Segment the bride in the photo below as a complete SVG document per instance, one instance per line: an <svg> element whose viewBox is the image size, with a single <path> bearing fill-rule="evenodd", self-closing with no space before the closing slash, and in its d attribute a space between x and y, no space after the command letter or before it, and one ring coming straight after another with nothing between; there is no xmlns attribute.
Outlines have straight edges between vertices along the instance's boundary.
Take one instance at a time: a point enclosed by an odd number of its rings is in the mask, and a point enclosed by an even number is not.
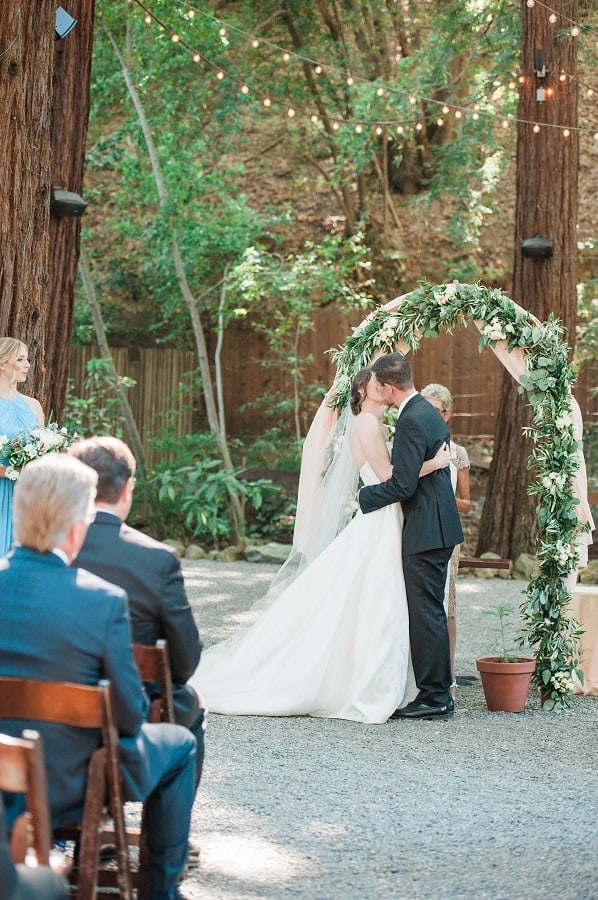
<svg viewBox="0 0 598 900"><path fill-rule="evenodd" d="M249 626L240 627L232 637L206 650L190 683L205 697L210 712L236 715L309 716L347 719L367 723L384 723L397 708L413 700L417 693L410 661L408 615L401 557L402 513L399 503L365 515L358 511L337 536L328 534L332 520L340 522L350 499L354 503L358 477L367 485L388 479L392 471L385 428L382 423L384 404L369 369L362 370L353 378L350 407L340 418L333 445L328 449L332 459L322 481L324 488L310 536L311 548L307 564L302 556L299 573L287 578L289 565L285 564L265 598L257 602L258 618ZM423 464L420 478L449 464L450 454L442 447L434 458ZM313 550L314 531L321 548L321 553ZM351 489L352 497L344 496Z"/></svg>

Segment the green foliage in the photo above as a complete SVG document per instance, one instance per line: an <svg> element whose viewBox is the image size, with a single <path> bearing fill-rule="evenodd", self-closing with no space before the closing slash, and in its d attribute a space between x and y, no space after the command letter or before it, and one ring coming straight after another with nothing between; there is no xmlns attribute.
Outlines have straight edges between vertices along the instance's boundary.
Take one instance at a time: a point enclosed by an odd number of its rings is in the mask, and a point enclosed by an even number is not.
<svg viewBox="0 0 598 900"><path fill-rule="evenodd" d="M263 366L281 368L292 381L292 398L268 396L268 407L276 417L291 413L298 419L300 399L306 392L304 376L306 366L312 359L301 356L300 343L302 335L313 327L315 314L319 306L335 302L341 311L353 308L366 308L371 303L367 290L372 283L368 277L369 263L362 233L358 233L348 240L328 236L317 246L307 242L303 253L288 254L284 259L257 246L246 249L241 262L230 271L229 290L239 305L237 312L249 315L255 330L265 335L271 352ZM300 428L296 426L296 437L300 438Z"/></svg>
<svg viewBox="0 0 598 900"><path fill-rule="evenodd" d="M572 417L571 387L575 379L575 366L568 362L568 347L562 340L562 328L553 315L542 325L499 290L454 282L436 286L424 285L404 297L392 311L382 308L376 309L333 355L337 365L333 404L342 408L348 401L351 377L378 353L392 352L402 340L413 350L417 349L422 338L436 336L442 328L449 331L471 320L482 323L480 349L503 342L509 351L521 348L525 354L526 372L520 379L519 391L526 394L533 411L533 425L525 432L535 441L529 464L536 475L528 490L538 498L537 513L540 530L539 558L541 572L530 580L521 612L526 626L525 643L535 649L536 662L535 681L545 693L550 693L550 704L542 708L563 709L571 703L574 673L579 675L578 645L580 633L579 625L567 612L570 598L563 581L576 570L579 559L577 541L588 528L578 520L577 510L579 503L573 492L573 478L579 467L578 442Z"/></svg>
<svg viewBox="0 0 598 900"><path fill-rule="evenodd" d="M266 481L245 481L240 478L241 470L231 471L223 469L219 459L197 460L193 465L165 468L147 480L144 493L149 502L154 491L159 507L159 514L162 520L160 531L168 524L172 527L175 522L175 536L189 535L198 539L212 541L216 547L223 540L230 542L233 536L233 523L230 515L231 497L240 495L258 511L262 503L265 489L270 483Z"/></svg>
<svg viewBox="0 0 598 900"><path fill-rule="evenodd" d="M124 439L123 423L119 395L133 387L136 383L133 379L122 376L115 376L109 359L100 357L91 359L87 362L83 397L73 396L74 384L70 378L62 422L69 431L76 431L82 438L94 435L111 435Z"/></svg>
<svg viewBox="0 0 598 900"><path fill-rule="evenodd" d="M577 340L575 350L575 359L579 366L598 362L598 279L594 278L578 286ZM595 249L598 245L598 241L587 241L585 247L587 249Z"/></svg>
<svg viewBox="0 0 598 900"><path fill-rule="evenodd" d="M156 464L147 480L137 484L135 513L145 517L144 525L161 538L177 538L185 542L193 538L214 546L234 541L229 501L230 493L237 490L243 498L247 537L264 538L277 529L276 520L284 516L294 515L296 500L294 487L274 483L267 478L247 479L244 474L248 468L286 468L298 472L298 458L292 442L276 428L252 441L234 440L231 449L238 462L232 473L223 470L219 461L214 436L209 432L199 432L181 437L167 428L151 438L152 447L163 461Z"/></svg>
<svg viewBox="0 0 598 900"><path fill-rule="evenodd" d="M513 611L509 605L505 603L499 603L484 610L485 614L495 617L497 623L492 650L500 657L503 662L516 662L519 658L517 649L512 646L512 640L507 633L510 625L510 620Z"/></svg>

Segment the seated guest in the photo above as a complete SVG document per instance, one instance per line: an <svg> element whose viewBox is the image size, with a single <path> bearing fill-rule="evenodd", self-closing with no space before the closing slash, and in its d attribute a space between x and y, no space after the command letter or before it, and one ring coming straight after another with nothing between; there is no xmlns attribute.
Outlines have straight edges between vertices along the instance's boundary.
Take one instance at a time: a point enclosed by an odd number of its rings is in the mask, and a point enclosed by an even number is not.
<svg viewBox="0 0 598 900"><path fill-rule="evenodd" d="M17 544L0 564L0 671L1 675L94 685L102 678L111 679L116 723L119 734L126 800L146 801L151 893L152 900L176 900L177 883L185 864L191 811L194 795L196 743L189 730L173 724L146 724L148 700L138 675L131 648L126 594L122 589L71 565L82 545L93 515L97 476L88 466L65 454L50 454L25 466L15 488L13 514ZM42 734L52 823L56 826L78 818L82 809L88 760L99 739L93 731L37 721L34 726ZM15 736L34 723L21 720L5 720L0 723L0 730ZM6 794L7 814L11 815Z"/></svg>
<svg viewBox="0 0 598 900"><path fill-rule="evenodd" d="M189 728L197 740L196 788L200 781L204 752L205 710L195 690L185 683L198 667L202 646L185 590L180 564L176 551L124 523L131 509L136 467L135 458L127 445L117 438L100 436L78 442L70 451L75 457L96 471L98 478L95 519L91 524L75 564L123 588L128 594L132 638L137 644L152 645L160 638L167 639L173 684L173 697L176 722ZM192 844L189 849L188 868L198 864L200 854Z"/></svg>
<svg viewBox="0 0 598 900"><path fill-rule="evenodd" d="M67 900L68 894L68 884L62 876L54 872L47 866L31 867L24 864L14 865L10 856L7 837L4 808L0 794L0 899L5 900Z"/></svg>

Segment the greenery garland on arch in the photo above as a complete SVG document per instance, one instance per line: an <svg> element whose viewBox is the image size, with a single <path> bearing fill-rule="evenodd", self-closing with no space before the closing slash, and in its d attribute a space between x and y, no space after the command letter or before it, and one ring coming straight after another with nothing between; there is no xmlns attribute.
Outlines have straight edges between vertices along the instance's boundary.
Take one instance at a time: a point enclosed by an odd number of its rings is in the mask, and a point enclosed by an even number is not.
<svg viewBox="0 0 598 900"><path fill-rule="evenodd" d="M576 543L580 531L587 529L578 520L576 499L572 489L573 477L579 466L577 452L579 445L571 416L571 387L575 379L575 368L568 360L568 347L562 339L563 328L553 315L542 325L501 291L477 285L454 282L435 286L424 284L404 297L396 311L377 308L332 355L337 367L334 406L343 407L348 401L352 376L380 353L393 352L402 340L414 352L423 337L436 337L442 328L450 332L472 320L482 324L479 350L505 340L509 350L520 347L526 355L527 371L518 388L520 393L526 393L533 410L533 425L525 431L535 443L527 464L536 473L528 492L537 496L540 537L538 551L539 573L530 580L520 609L526 628L522 644L535 648L536 666L534 679L544 698L543 709L564 709L570 706L573 693L573 676L584 677L579 670L578 645L582 631L577 621L568 615L569 594L563 580L577 568L579 558Z"/></svg>

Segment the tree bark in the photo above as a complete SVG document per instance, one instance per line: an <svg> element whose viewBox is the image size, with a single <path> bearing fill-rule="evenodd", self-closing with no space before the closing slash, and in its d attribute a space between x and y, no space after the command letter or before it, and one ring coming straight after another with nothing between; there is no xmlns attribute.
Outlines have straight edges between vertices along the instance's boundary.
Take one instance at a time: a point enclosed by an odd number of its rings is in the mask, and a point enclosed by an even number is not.
<svg viewBox="0 0 598 900"><path fill-rule="evenodd" d="M550 8L538 5L531 8L522 0L521 67L522 81L518 110L516 181L516 212L512 298L544 322L552 312L566 328L565 338L573 350L575 340L577 265L576 223L577 219L579 145L577 127L577 40L548 21L552 8L560 21L578 21L578 0L554 0ZM497 420L494 451L486 499L481 521L477 553L493 550L503 557L515 557L522 552L534 552L537 536L535 501L526 494L531 475L526 467L531 443L522 437L522 428L530 422L530 411L524 397L517 394L514 380L505 373ZM547 235L551 242L554 254L548 259L529 258L522 253L522 242L539 234ZM546 75L537 75L537 50L543 50ZM540 123L539 131L534 132L533 123ZM544 91L544 100L539 99L539 90ZM564 127L571 129L567 137Z"/></svg>
<svg viewBox="0 0 598 900"><path fill-rule="evenodd" d="M0 133L0 170L3 174L3 188L0 200L0 334L17 337L28 345L32 366L26 392L35 395L46 409L44 352L48 287L49 208L51 177L51 145L50 141L53 61L56 3L51 0L22 0L18 3L3 2L0 16L0 107L4 121Z"/></svg>
<svg viewBox="0 0 598 900"><path fill-rule="evenodd" d="M65 39L57 41L54 56L53 100L52 117L53 185L80 194L82 189L90 100L90 84L95 0L69 0L68 11L78 22ZM47 323L45 341L45 358L48 375L46 390L48 411L57 420L61 420L66 393L73 319L74 294L80 248L81 218L50 216L49 287L50 311Z"/></svg>

